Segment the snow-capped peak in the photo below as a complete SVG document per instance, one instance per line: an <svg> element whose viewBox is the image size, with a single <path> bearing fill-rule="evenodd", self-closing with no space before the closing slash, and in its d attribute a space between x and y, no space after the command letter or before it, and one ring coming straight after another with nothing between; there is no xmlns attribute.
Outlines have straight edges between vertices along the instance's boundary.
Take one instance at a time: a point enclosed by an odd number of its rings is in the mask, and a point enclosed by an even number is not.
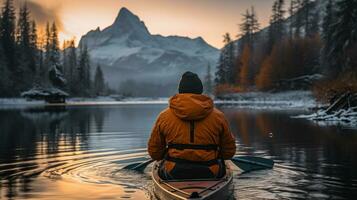
<svg viewBox="0 0 357 200"><path fill-rule="evenodd" d="M105 78L111 87L116 87L121 83L127 80L134 79L139 82L144 82L150 80L151 83L156 82L170 84L172 91L176 89L176 80L183 72L188 70L193 71L203 76L206 71L207 64L215 65L219 56L219 51L205 42L200 36L194 39L188 37L176 36L172 36L152 35L148 30L140 18L125 8L122 8L119 13L113 24L103 30L98 29L89 32L81 38L80 44L85 43L88 47L92 62L101 64Z"/></svg>
<svg viewBox="0 0 357 200"><path fill-rule="evenodd" d="M141 21L138 16L135 15L130 11L126 8L124 7L120 9L119 13L112 26L111 25L112 30L118 31L123 33L134 32L139 32L147 34L149 34L149 32L146 27L144 23L144 22Z"/></svg>

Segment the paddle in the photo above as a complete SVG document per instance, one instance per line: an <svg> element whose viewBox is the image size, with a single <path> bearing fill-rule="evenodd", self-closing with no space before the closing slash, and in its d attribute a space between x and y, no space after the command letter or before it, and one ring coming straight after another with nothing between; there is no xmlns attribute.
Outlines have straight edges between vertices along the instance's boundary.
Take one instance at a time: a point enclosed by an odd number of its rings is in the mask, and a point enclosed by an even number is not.
<svg viewBox="0 0 357 200"><path fill-rule="evenodd" d="M259 157L249 156L237 156L231 159L234 164L245 172L247 172L257 170L268 169L272 169L274 165L274 161L273 160ZM142 162L138 162L130 164L124 167L123 169L130 170L134 170L134 171L142 173L148 165L154 161L155 160L150 159L149 160Z"/></svg>
<svg viewBox="0 0 357 200"><path fill-rule="evenodd" d="M237 156L233 158L232 157L232 162L245 172L247 172L257 170L268 169L272 169L274 165L274 161L273 160L259 157L249 156Z"/></svg>
<svg viewBox="0 0 357 200"><path fill-rule="evenodd" d="M154 161L155 160L150 159L149 160L142 162L138 162L130 164L124 167L123 169L130 170L132 170L142 173L148 165Z"/></svg>

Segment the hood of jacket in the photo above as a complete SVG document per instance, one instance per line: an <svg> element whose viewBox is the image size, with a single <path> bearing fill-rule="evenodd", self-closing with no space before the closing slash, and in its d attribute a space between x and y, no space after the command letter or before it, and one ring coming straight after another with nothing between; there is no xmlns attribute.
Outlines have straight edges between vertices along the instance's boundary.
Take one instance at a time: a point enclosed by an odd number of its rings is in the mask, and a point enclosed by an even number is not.
<svg viewBox="0 0 357 200"><path fill-rule="evenodd" d="M170 108L177 117L183 120L199 120L204 118L208 116L213 110L214 104L213 105L213 100L209 97L208 96L199 94L184 93L182 94L177 94L171 98L169 102L169 106Z"/></svg>

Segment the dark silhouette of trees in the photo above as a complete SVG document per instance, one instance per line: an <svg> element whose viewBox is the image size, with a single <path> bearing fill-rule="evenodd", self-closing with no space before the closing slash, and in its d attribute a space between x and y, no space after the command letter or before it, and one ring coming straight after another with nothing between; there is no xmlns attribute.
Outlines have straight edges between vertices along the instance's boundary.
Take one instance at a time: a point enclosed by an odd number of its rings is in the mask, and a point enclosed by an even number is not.
<svg viewBox="0 0 357 200"><path fill-rule="evenodd" d="M257 18L257 15L253 6L252 6L250 11L247 9L245 14L243 14L242 22L240 25L240 30L243 43L243 48L246 43L252 47L252 43L254 40L255 33L257 33L260 29L260 25Z"/></svg>
<svg viewBox="0 0 357 200"><path fill-rule="evenodd" d="M93 87L94 91L94 94L98 96L106 94L105 93L105 85L103 73L100 65L98 65L96 69L94 81Z"/></svg>
<svg viewBox="0 0 357 200"><path fill-rule="evenodd" d="M213 94L213 85L212 81L211 66L209 63L207 66L207 70L206 75L204 79L204 85L205 93L209 95Z"/></svg>
<svg viewBox="0 0 357 200"><path fill-rule="evenodd" d="M341 72L348 70L356 70L356 67L352 61L355 57L357 38L357 0L341 0L336 3L337 8L336 15L337 18L335 23L332 24L330 28L327 29L326 36L328 35L331 36L331 40L334 41L330 44L328 52L330 52L329 57L334 58L336 65L336 71Z"/></svg>
<svg viewBox="0 0 357 200"><path fill-rule="evenodd" d="M235 79L234 75L235 74L231 72L234 70L234 58L235 60L234 53L234 46L233 42L229 33L227 33L223 35L223 41L225 45L226 46L222 49L218 63L215 82L217 83L215 84L233 84Z"/></svg>
<svg viewBox="0 0 357 200"><path fill-rule="evenodd" d="M4 62L7 68L6 70L9 74L11 82L10 81L9 87L7 91L8 95L12 96L16 95L16 91L18 88L16 84L17 81L22 78L20 76L21 72L17 65L16 58L16 52L15 29L15 23L16 18L15 15L15 11L12 0L6 0L3 7L1 17L1 28L0 35L2 46L2 50L4 57Z"/></svg>
<svg viewBox="0 0 357 200"><path fill-rule="evenodd" d="M79 52L81 56L77 57L78 51L75 45L75 41L73 40L66 42L62 50L59 45L58 29L55 23L47 23L44 36L40 38L38 36L36 22L31 19L31 14L25 1L19 9L17 20L15 14L15 9L13 4L13 0L5 0L0 13L0 72L1 76L0 83L0 97L18 96L23 92L33 88L45 88L49 89L53 87L67 91L73 96L91 96L94 92L92 86L90 60L87 48L81 48ZM104 76L103 78L103 85L105 85Z"/></svg>
<svg viewBox="0 0 357 200"><path fill-rule="evenodd" d="M270 53L272 49L274 44L278 41L281 41L284 35L285 35L284 18L285 11L284 8L285 1L283 0L276 0L273 5L272 10L272 15L270 21L268 41L267 50L268 55Z"/></svg>

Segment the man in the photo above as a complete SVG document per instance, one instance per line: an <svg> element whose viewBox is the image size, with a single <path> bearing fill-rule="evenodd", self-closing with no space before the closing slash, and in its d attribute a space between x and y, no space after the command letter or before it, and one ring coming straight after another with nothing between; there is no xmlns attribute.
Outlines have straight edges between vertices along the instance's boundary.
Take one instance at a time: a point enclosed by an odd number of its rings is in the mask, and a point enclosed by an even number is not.
<svg viewBox="0 0 357 200"><path fill-rule="evenodd" d="M182 76L179 86L179 94L177 94L170 99L168 108L161 112L153 128L148 144L148 151L150 156L155 160L163 160L161 167L161 177L169 179L184 179L207 178L215 178L224 175L224 164L223 160L231 159L234 155L236 151L235 140L229 128L228 122L225 118L223 113L216 109L211 98L202 94L203 90L203 85L197 74L190 72L185 72Z"/></svg>

